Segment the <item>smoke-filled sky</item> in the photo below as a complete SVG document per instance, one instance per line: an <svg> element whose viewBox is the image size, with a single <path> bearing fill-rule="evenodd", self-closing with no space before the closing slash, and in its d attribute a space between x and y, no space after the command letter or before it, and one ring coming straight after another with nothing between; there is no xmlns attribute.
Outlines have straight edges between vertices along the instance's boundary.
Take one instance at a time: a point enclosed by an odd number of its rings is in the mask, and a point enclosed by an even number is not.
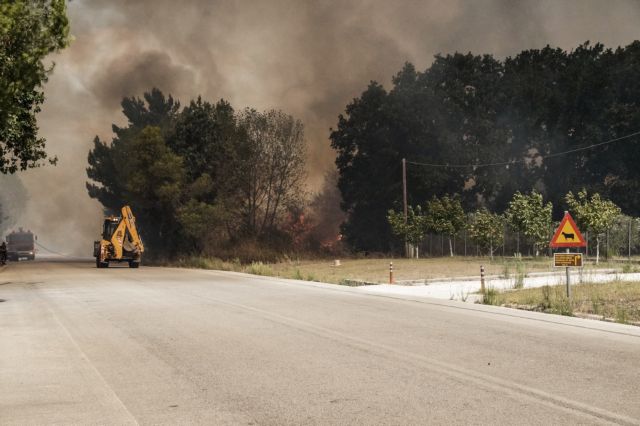
<svg viewBox="0 0 640 426"><path fill-rule="evenodd" d="M249 106L259 109L278 108L304 121L309 155L309 186L318 187L324 172L334 165L328 138L329 128L335 125L346 104L364 90L371 79L387 85L406 60L423 70L429 66L436 53L468 52L493 54L500 59L523 50L549 45L570 49L587 40L598 41L614 48L639 38L640 2L589 0L446 0L399 1L377 0L330 1L276 0L236 1L194 0L72 0L68 8L74 40L69 48L52 57L57 66L45 88L47 100L39 119L42 135L48 139L48 150L59 157L58 166L36 169L20 174L29 192L28 210L20 224L39 232L40 242L59 251L90 255L103 216L99 205L85 193L86 160L94 135L111 138L111 123L122 123L119 102L123 96L139 95L155 86L185 103L200 94L207 100L228 99L237 110Z"/></svg>

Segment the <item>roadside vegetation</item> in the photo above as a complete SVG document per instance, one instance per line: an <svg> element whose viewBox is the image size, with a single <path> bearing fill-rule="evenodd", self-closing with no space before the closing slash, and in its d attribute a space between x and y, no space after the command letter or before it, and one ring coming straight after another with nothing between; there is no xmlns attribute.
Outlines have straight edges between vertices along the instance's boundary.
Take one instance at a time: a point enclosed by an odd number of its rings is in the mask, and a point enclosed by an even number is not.
<svg viewBox="0 0 640 426"><path fill-rule="evenodd" d="M389 282L389 263L393 262L395 282L438 279L462 277L480 277L480 267L484 265L486 277L512 278L517 283L519 278L531 273L555 271L549 258L543 257L524 260L509 258L488 258L466 257L450 257L419 259L395 258L342 258L337 267L334 259L302 259L286 258L278 262L259 262L241 263L239 259L226 260L194 256L181 258L176 261L166 262L159 262L159 264L183 267L232 271L287 278L341 284L345 284L350 281L383 284ZM597 268L620 268L620 262L602 262ZM585 267L586 272L596 267L592 262Z"/></svg>
<svg viewBox="0 0 640 426"><path fill-rule="evenodd" d="M580 284L572 285L572 296L570 300L566 297L566 287L562 285L498 292L492 289L488 290L484 303L489 304L556 314L574 316L582 316L627 324L640 325L640 282L628 282L616 281L610 283Z"/></svg>
<svg viewBox="0 0 640 426"><path fill-rule="evenodd" d="M172 264L181 267L189 267L250 273L260 275L276 276L285 278L341 284L351 281L373 283L389 283L389 264L393 261L395 280L416 280L479 275L480 266L484 264L487 274L500 275L511 269L510 262L491 262L487 259L466 258L408 259L381 258L377 259L342 259L338 267L332 259L310 260L299 260L287 259L274 263L254 262L242 265L239 260L225 261L213 258L190 257L180 259ZM549 270L548 262L537 262L530 265L531 270Z"/></svg>

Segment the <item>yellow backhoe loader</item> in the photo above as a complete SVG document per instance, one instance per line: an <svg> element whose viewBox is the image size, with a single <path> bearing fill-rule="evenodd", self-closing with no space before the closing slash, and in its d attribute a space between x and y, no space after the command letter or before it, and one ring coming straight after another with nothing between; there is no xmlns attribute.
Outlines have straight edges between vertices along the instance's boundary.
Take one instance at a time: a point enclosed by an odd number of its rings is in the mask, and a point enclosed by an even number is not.
<svg viewBox="0 0 640 426"><path fill-rule="evenodd" d="M102 240L94 242L94 253L97 268L107 268L110 262L128 262L130 268L138 268L141 260L141 256L144 251L144 247L136 228L135 219L129 206L124 206L121 210L121 216L110 216L105 218L103 227Z"/></svg>

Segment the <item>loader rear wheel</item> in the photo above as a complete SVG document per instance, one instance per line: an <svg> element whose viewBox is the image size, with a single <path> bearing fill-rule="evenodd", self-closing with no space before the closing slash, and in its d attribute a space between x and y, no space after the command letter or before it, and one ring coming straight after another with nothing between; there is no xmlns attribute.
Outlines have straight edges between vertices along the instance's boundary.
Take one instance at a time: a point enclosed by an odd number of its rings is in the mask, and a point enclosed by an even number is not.
<svg viewBox="0 0 640 426"><path fill-rule="evenodd" d="M138 261L129 261L129 267L132 268L139 268L140 262Z"/></svg>

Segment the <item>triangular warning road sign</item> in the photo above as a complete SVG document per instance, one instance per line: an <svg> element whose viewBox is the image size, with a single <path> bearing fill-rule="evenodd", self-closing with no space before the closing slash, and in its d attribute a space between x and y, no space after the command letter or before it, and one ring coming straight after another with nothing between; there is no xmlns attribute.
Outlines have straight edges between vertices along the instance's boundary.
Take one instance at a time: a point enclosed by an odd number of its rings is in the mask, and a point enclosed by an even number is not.
<svg viewBox="0 0 640 426"><path fill-rule="evenodd" d="M555 248L568 247L582 247L586 246L586 241L580 232L575 222L569 213L565 211L565 215L552 238L549 246Z"/></svg>

